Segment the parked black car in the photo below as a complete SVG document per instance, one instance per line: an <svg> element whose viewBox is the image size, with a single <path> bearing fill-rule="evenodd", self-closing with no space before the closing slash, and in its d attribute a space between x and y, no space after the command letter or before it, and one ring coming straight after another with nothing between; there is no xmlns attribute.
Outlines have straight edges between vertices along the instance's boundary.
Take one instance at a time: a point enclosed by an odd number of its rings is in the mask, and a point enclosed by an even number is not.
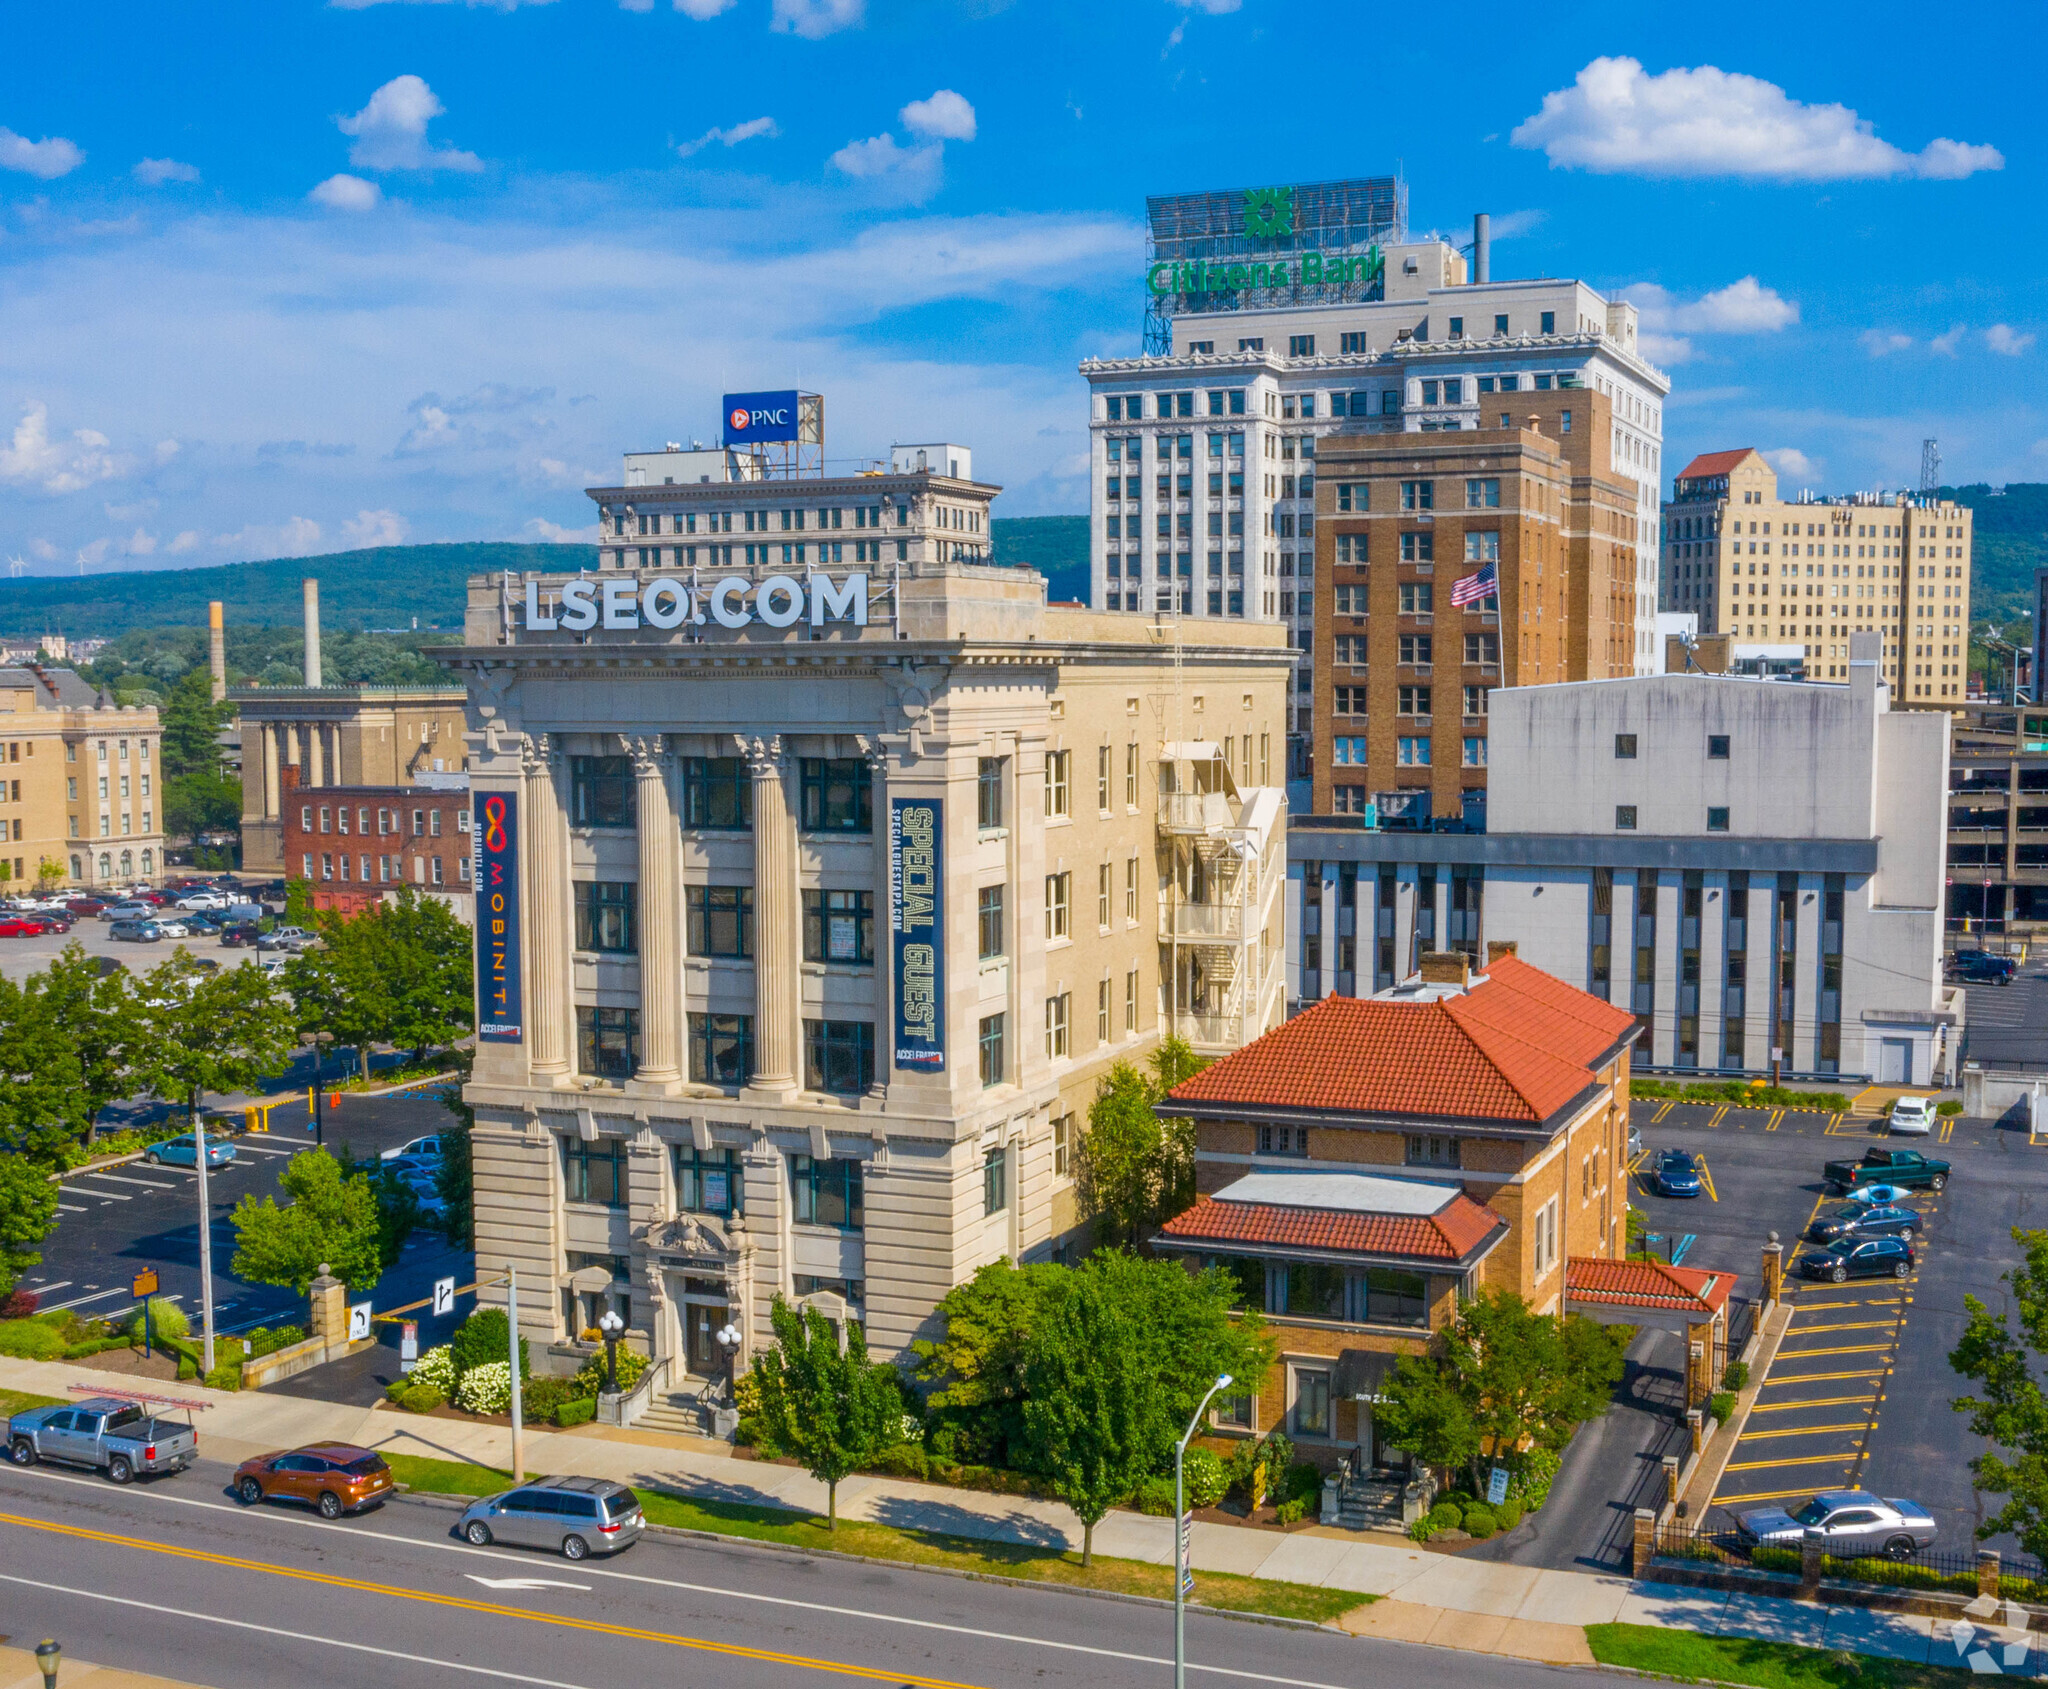
<svg viewBox="0 0 2048 1689"><path fill-rule="evenodd" d="M2017 965L2013 958L1979 950L1953 952L1948 959L1947 972L1952 979L1969 983L1990 983L2008 987L2017 975Z"/></svg>
<svg viewBox="0 0 2048 1689"><path fill-rule="evenodd" d="M1918 1230L1920 1217L1914 1210L1894 1204L1851 1202L1817 1217L1806 1232L1807 1241L1835 1246L1845 1240L1881 1236L1893 1236L1910 1243Z"/></svg>
<svg viewBox="0 0 2048 1689"><path fill-rule="evenodd" d="M260 935L260 927L253 921L227 924L220 929L220 942L225 947L254 947Z"/></svg>
<svg viewBox="0 0 2048 1689"><path fill-rule="evenodd" d="M1800 1257L1797 1268L1808 1277L1841 1283L1852 1277L1882 1276L1904 1278L1911 1272L1916 1258L1911 1244L1899 1238L1886 1236L1859 1240L1845 1239L1834 1247L1814 1251Z"/></svg>

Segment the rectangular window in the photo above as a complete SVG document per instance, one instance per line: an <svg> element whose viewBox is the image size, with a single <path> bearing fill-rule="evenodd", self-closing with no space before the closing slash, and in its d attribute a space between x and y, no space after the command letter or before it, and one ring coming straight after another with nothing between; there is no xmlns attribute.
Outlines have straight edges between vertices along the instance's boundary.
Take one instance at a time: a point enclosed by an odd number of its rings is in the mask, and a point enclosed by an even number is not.
<svg viewBox="0 0 2048 1689"><path fill-rule="evenodd" d="M1289 357L1311 357L1315 355L1315 335L1293 335L1289 337Z"/></svg>
<svg viewBox="0 0 2048 1689"><path fill-rule="evenodd" d="M745 958L753 955L753 889L749 887L691 885L685 887L687 951L693 956Z"/></svg>
<svg viewBox="0 0 2048 1689"><path fill-rule="evenodd" d="M1555 333L1555 313L1546 311L1540 314L1540 323L1539 332L1544 335L1550 335Z"/></svg>
<svg viewBox="0 0 2048 1689"><path fill-rule="evenodd" d="M621 1208L626 1206L625 1145L623 1138L603 1137L587 1142L579 1138L559 1136L565 1201Z"/></svg>
<svg viewBox="0 0 2048 1689"><path fill-rule="evenodd" d="M998 1014L981 1018L978 1030L978 1070L980 1082L985 1088L1002 1084L1005 1078L1004 1015Z"/></svg>
<svg viewBox="0 0 2048 1689"><path fill-rule="evenodd" d="M1005 952L1004 923L1004 888L1000 885L981 888L978 894L979 957L984 960L1001 957Z"/></svg>
<svg viewBox="0 0 2048 1689"><path fill-rule="evenodd" d="M580 1050L579 1072L611 1081L629 1079L637 1068L639 1053L639 1012L634 1009L585 1006L576 1008Z"/></svg>
<svg viewBox="0 0 2048 1689"><path fill-rule="evenodd" d="M1131 857L1126 859L1125 890L1125 919L1134 924L1138 919L1138 876L1139 858Z"/></svg>
<svg viewBox="0 0 2048 1689"><path fill-rule="evenodd" d="M1707 831L1725 833L1729 831L1729 811L1727 807L1710 806L1707 810Z"/></svg>
<svg viewBox="0 0 2048 1689"><path fill-rule="evenodd" d="M1431 765L1431 742L1425 737L1404 737L1397 740L1397 761L1400 766L1417 767Z"/></svg>
<svg viewBox="0 0 2048 1689"><path fill-rule="evenodd" d="M1111 863L1105 862L1098 866L1098 927L1105 931L1110 927L1113 881L1113 869Z"/></svg>
<svg viewBox="0 0 2048 1689"><path fill-rule="evenodd" d="M1313 1318L1342 1319L1345 1313L1346 1272L1334 1263L1288 1262L1285 1271L1285 1293L1284 1312Z"/></svg>
<svg viewBox="0 0 2048 1689"><path fill-rule="evenodd" d="M1053 1173L1056 1178L1070 1177L1074 1132L1074 1114L1068 1113L1054 1118L1052 1122L1053 1160Z"/></svg>
<svg viewBox="0 0 2048 1689"><path fill-rule="evenodd" d="M1434 534L1430 532L1407 532L1400 535L1401 549L1401 561L1407 563L1428 564L1433 563Z"/></svg>
<svg viewBox="0 0 2048 1689"><path fill-rule="evenodd" d="M1636 829L1637 821L1637 807L1632 805L1616 806L1614 823L1616 831L1632 831Z"/></svg>
<svg viewBox="0 0 2048 1689"><path fill-rule="evenodd" d="M1482 736L1466 736L1463 741L1463 766L1470 768L1483 768L1487 766L1487 739Z"/></svg>
<svg viewBox="0 0 2048 1689"><path fill-rule="evenodd" d="M716 1147L700 1151L688 1143L674 1146L673 1165L678 1212L730 1215L744 1211L743 1171L738 1150Z"/></svg>
<svg viewBox="0 0 2048 1689"><path fill-rule="evenodd" d="M1636 758L1638 742L1636 734L1616 734L1614 738L1614 754L1617 759L1632 760Z"/></svg>
<svg viewBox="0 0 2048 1689"><path fill-rule="evenodd" d="M1405 582L1398 585L1397 600L1399 612L1404 615L1424 615L1433 613L1433 582Z"/></svg>
<svg viewBox="0 0 2048 1689"><path fill-rule="evenodd" d="M1127 808L1134 809L1139 805L1140 747L1135 741L1125 746L1124 779L1124 801Z"/></svg>
<svg viewBox="0 0 2048 1689"><path fill-rule="evenodd" d="M739 757L721 758L688 757L683 760L683 826L688 829L744 831L751 829L753 780L747 764Z"/></svg>
<svg viewBox="0 0 2048 1689"><path fill-rule="evenodd" d="M871 833L872 829L871 798L871 769L862 758L803 758L800 773L802 830L813 832Z"/></svg>
<svg viewBox="0 0 2048 1689"><path fill-rule="evenodd" d="M1049 1060L1066 1059L1070 1053L1071 993L1059 993L1047 999L1045 1005L1046 1053Z"/></svg>
<svg viewBox="0 0 2048 1689"><path fill-rule="evenodd" d="M1400 715L1429 716L1432 712L1432 688L1425 686L1399 686L1397 690L1397 710Z"/></svg>
<svg viewBox="0 0 2048 1689"><path fill-rule="evenodd" d="M1409 1134L1405 1141L1405 1156L1407 1165L1447 1168L1460 1168L1462 1164L1461 1140L1453 1136L1430 1134Z"/></svg>
<svg viewBox="0 0 2048 1689"><path fill-rule="evenodd" d="M873 964L873 892L865 890L837 890L806 889L803 894L805 960L817 962L863 965Z"/></svg>
<svg viewBox="0 0 2048 1689"><path fill-rule="evenodd" d="M1468 531L1465 535L1465 560L1469 563L1497 563L1499 556L1499 532L1494 530L1481 531Z"/></svg>
<svg viewBox="0 0 2048 1689"><path fill-rule="evenodd" d="M1047 940L1066 938L1070 933L1071 871L1045 876L1045 936Z"/></svg>
<svg viewBox="0 0 2048 1689"><path fill-rule="evenodd" d="M984 757L977 760L977 826L983 832L1003 827L1003 778L1005 762L1003 758Z"/></svg>
<svg viewBox="0 0 2048 1689"><path fill-rule="evenodd" d="M576 948L588 952L631 953L637 949L636 922L637 886L630 882L580 882L575 883Z"/></svg>
<svg viewBox="0 0 2048 1689"><path fill-rule="evenodd" d="M1500 484L1498 478L1484 478L1466 480L1466 508L1471 509L1491 509L1500 507Z"/></svg>
<svg viewBox="0 0 2048 1689"><path fill-rule="evenodd" d="M985 1152L983 1162L983 1196L985 1217L1001 1212L1008 1206L1007 1187L1007 1158L1005 1148L994 1147Z"/></svg>
<svg viewBox="0 0 2048 1689"><path fill-rule="evenodd" d="M1112 752L1111 747L1105 744L1098 747L1097 788L1098 812L1107 814L1111 806Z"/></svg>
<svg viewBox="0 0 2048 1689"><path fill-rule="evenodd" d="M805 1083L808 1090L848 1095L864 1094L874 1082L874 1024L863 1021L831 1021L806 1019L804 1023L805 1045Z"/></svg>
<svg viewBox="0 0 2048 1689"><path fill-rule="evenodd" d="M1299 1369L1295 1373L1294 1431L1297 1436L1325 1438L1331 1435L1331 1374L1328 1369ZM1301 1264L1288 1267L1290 1309L1294 1299L1291 1287L1296 1273L1305 1270L1311 1272L1335 1270L1310 1268Z"/></svg>
<svg viewBox="0 0 2048 1689"><path fill-rule="evenodd" d="M689 1015L690 1071L693 1082L725 1086L744 1086L751 1077L753 1061L753 1019L752 1015L694 1014Z"/></svg>
<svg viewBox="0 0 2048 1689"><path fill-rule="evenodd" d="M835 1227L844 1230L862 1230L864 1222L863 1167L859 1159L835 1157L820 1160L804 1153L790 1156L790 1181L795 1204L795 1220L801 1224Z"/></svg>
<svg viewBox="0 0 2048 1689"><path fill-rule="evenodd" d="M1433 509L1433 480L1409 480L1400 482L1401 496L1401 509L1405 511L1423 511Z"/></svg>
<svg viewBox="0 0 2048 1689"><path fill-rule="evenodd" d="M1046 752L1044 774L1044 804L1046 818L1065 817L1070 813L1070 796L1069 785L1071 753L1064 750Z"/></svg>
<svg viewBox="0 0 2048 1689"><path fill-rule="evenodd" d="M1728 760L1730 755L1730 736L1723 734L1709 734L1708 739L1708 756L1710 760Z"/></svg>
<svg viewBox="0 0 2048 1689"><path fill-rule="evenodd" d="M635 779L630 761L626 756L571 757L572 809L574 825L581 827L631 827L636 824Z"/></svg>
<svg viewBox="0 0 2048 1689"><path fill-rule="evenodd" d="M1371 1268L1362 1274L1359 1281L1361 1301L1360 1313L1366 1322L1421 1327L1427 1324L1427 1287L1424 1275L1395 1269Z"/></svg>

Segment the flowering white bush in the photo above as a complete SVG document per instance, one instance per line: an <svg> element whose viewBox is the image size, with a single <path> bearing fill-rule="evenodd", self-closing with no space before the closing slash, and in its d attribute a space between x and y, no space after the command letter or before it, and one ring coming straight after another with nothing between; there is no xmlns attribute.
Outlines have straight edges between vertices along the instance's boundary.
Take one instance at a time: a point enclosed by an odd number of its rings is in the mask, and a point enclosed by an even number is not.
<svg viewBox="0 0 2048 1689"><path fill-rule="evenodd" d="M439 1348L428 1350L413 1368L408 1381L415 1384L430 1384L444 1396L453 1394L455 1387L455 1351L444 1342Z"/></svg>
<svg viewBox="0 0 2048 1689"><path fill-rule="evenodd" d="M923 1426L917 1416L906 1413L899 1418L899 1439L905 1442L913 1442L919 1440Z"/></svg>
<svg viewBox="0 0 2048 1689"><path fill-rule="evenodd" d="M482 1363L465 1373L459 1386L458 1403L465 1411L481 1414L491 1414L509 1411L510 1402L510 1373L509 1362Z"/></svg>

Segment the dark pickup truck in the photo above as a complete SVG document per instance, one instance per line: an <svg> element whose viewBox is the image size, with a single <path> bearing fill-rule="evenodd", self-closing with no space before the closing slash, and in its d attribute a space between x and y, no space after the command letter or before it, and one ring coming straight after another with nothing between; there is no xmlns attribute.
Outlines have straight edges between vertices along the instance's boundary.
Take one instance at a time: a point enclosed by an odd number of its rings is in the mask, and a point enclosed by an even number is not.
<svg viewBox="0 0 2048 1689"><path fill-rule="evenodd" d="M1948 1161L1927 1158L1917 1151L1873 1148L1866 1151L1860 1160L1835 1160L1825 1164L1824 1175L1830 1185L1846 1190L1869 1184L1889 1184L1907 1188L1922 1188L1938 1191L1945 1187L1950 1169Z"/></svg>

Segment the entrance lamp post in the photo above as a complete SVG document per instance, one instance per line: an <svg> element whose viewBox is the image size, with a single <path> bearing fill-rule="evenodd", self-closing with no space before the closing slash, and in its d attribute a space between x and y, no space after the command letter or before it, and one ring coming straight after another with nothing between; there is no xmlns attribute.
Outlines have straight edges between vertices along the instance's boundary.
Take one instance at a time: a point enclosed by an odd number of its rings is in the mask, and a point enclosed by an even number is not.
<svg viewBox="0 0 2048 1689"><path fill-rule="evenodd" d="M743 1334L736 1322L730 1321L715 1334L715 1340L718 1344L724 1357L728 1402L736 1406L736 1387L735 1374L737 1353L743 1341Z"/></svg>
<svg viewBox="0 0 2048 1689"><path fill-rule="evenodd" d="M616 1395L619 1389L616 1367L616 1349L618 1341L625 1328L624 1322L615 1310L608 1308L597 1324L606 1346L606 1376L605 1389L607 1393Z"/></svg>
<svg viewBox="0 0 2048 1689"><path fill-rule="evenodd" d="M1190 1523L1185 1514L1183 1480L1184 1456L1187 1445L1204 1421L1209 1402L1234 1381L1228 1373L1219 1376L1203 1398L1175 1450L1174 1689L1185 1689L1184 1598L1192 1582Z"/></svg>

